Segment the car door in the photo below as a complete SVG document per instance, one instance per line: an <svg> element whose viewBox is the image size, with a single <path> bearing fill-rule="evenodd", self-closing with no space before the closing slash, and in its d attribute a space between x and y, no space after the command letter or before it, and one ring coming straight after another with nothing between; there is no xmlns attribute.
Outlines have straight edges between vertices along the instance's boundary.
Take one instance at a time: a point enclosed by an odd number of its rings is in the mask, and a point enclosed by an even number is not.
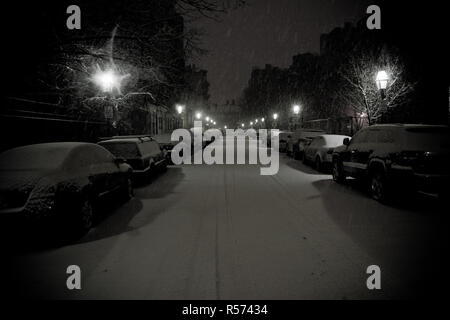
<svg viewBox="0 0 450 320"><path fill-rule="evenodd" d="M123 181L119 166L115 161L115 158L109 151L102 147L97 145L91 145L90 148L90 153L92 164L92 171L96 178L101 184L102 193L101 191L100 196L108 194L113 191L120 187Z"/></svg>
<svg viewBox="0 0 450 320"><path fill-rule="evenodd" d="M345 173L351 176L357 176L360 172L359 165L360 167L359 160L359 149L364 142L367 133L365 129L363 129L357 132L350 142L345 151L342 152L341 155L342 162Z"/></svg>
<svg viewBox="0 0 450 320"><path fill-rule="evenodd" d="M314 160L314 156L317 148L316 149L318 141L320 138L321 137L317 137L313 139L309 146L306 147L305 151L305 155L306 159L310 161Z"/></svg>
<svg viewBox="0 0 450 320"><path fill-rule="evenodd" d="M367 174L368 163L377 142L377 137L381 129L374 128L370 128L366 130L366 134L363 139L360 143L358 149L355 160L356 164L356 168L358 176L363 176Z"/></svg>

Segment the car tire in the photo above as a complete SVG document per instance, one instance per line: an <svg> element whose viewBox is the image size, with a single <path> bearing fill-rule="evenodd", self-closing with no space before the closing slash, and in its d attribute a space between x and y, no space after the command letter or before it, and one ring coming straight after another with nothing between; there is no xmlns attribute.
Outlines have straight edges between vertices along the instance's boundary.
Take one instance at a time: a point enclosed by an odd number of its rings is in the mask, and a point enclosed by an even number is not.
<svg viewBox="0 0 450 320"><path fill-rule="evenodd" d="M345 182L346 178L345 174L343 170L342 165L339 161L338 159L334 159L332 163L332 176L334 181L340 184L342 184Z"/></svg>
<svg viewBox="0 0 450 320"><path fill-rule="evenodd" d="M306 165L307 163L307 159L304 151L301 156L302 163Z"/></svg>
<svg viewBox="0 0 450 320"><path fill-rule="evenodd" d="M374 171L370 174L369 183L369 189L371 197L375 200L381 203L388 203L390 198L390 194L388 185L386 175L383 170L379 169Z"/></svg>
<svg viewBox="0 0 450 320"><path fill-rule="evenodd" d="M60 230L59 235L60 240L65 241L71 241L79 238L87 233L91 229L94 224L95 218L94 208L92 200L86 197L76 206L69 209L70 213L69 218L65 223L65 226Z"/></svg>

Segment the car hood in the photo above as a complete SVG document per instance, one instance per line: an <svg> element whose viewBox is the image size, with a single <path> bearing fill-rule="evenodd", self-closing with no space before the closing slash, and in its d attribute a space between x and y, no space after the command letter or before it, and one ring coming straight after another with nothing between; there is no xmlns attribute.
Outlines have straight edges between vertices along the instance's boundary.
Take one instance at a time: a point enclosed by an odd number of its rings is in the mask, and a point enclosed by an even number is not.
<svg viewBox="0 0 450 320"><path fill-rule="evenodd" d="M15 170L11 171L0 171L0 191L31 191L36 185L40 179L49 175L51 173L47 171L35 170Z"/></svg>

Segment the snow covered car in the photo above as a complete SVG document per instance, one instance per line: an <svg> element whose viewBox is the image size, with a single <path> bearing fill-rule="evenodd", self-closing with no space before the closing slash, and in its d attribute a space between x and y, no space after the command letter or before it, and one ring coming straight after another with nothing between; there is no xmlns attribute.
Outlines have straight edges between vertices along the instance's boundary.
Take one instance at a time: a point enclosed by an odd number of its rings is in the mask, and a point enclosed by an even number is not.
<svg viewBox="0 0 450 320"><path fill-rule="evenodd" d="M167 165L166 157L166 153L160 146L156 140L149 136L115 136L105 140L98 142L98 144L110 151L114 156L122 158L133 168L133 175L138 178L153 176L157 170L165 170Z"/></svg>
<svg viewBox="0 0 450 320"><path fill-rule="evenodd" d="M73 231L86 231L92 226L96 205L109 194L118 193L128 199L132 197L133 191L131 184L131 167L115 157L103 147L90 143L64 142L29 145L8 150L0 155L0 219L9 221L39 223L49 224L54 221Z"/></svg>
<svg viewBox="0 0 450 320"><path fill-rule="evenodd" d="M344 145L335 149L333 155L333 179L341 184L347 176L368 180L371 196L375 199L382 202L390 199L394 195L394 190L398 192L411 189L425 194L442 197L450 191L450 130L448 126L426 125L387 124L383 125L375 125L358 131L351 140L345 138Z"/></svg>
<svg viewBox="0 0 450 320"><path fill-rule="evenodd" d="M165 153L166 161L168 165L172 165L173 163L171 157L172 150L178 143L178 141L171 141L171 134L161 134L153 137L158 143L160 145L161 149L165 151Z"/></svg>
<svg viewBox="0 0 450 320"><path fill-rule="evenodd" d="M288 156L292 156L296 159L301 159L303 151L307 144L309 144L312 139L313 138L319 135L325 134L324 130L309 129L301 128L295 131L292 135L288 136L287 146L286 148L286 152Z"/></svg>
<svg viewBox="0 0 450 320"><path fill-rule="evenodd" d="M292 132L284 131L280 131L278 136L279 138L279 152L286 152L287 148L287 142L290 137L293 133Z"/></svg>
<svg viewBox="0 0 450 320"><path fill-rule="evenodd" d="M340 135L331 135L327 134L318 136L312 139L311 143L305 147L302 158L304 163L314 163L315 167L317 171L322 171L322 170L330 167L332 162L332 156L334 149L339 146L343 145L344 138L350 139L350 136Z"/></svg>

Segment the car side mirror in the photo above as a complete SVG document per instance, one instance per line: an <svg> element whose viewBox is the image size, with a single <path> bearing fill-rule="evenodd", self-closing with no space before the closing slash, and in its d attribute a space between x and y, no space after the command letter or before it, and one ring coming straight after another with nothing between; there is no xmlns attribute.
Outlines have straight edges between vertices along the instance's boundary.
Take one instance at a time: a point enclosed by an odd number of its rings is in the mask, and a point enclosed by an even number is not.
<svg viewBox="0 0 450 320"><path fill-rule="evenodd" d="M348 146L350 143L350 139L348 138L344 138L343 143L343 145Z"/></svg>
<svg viewBox="0 0 450 320"><path fill-rule="evenodd" d="M114 163L118 166L121 164L127 163L126 162L126 160L124 158L118 157L114 159Z"/></svg>

